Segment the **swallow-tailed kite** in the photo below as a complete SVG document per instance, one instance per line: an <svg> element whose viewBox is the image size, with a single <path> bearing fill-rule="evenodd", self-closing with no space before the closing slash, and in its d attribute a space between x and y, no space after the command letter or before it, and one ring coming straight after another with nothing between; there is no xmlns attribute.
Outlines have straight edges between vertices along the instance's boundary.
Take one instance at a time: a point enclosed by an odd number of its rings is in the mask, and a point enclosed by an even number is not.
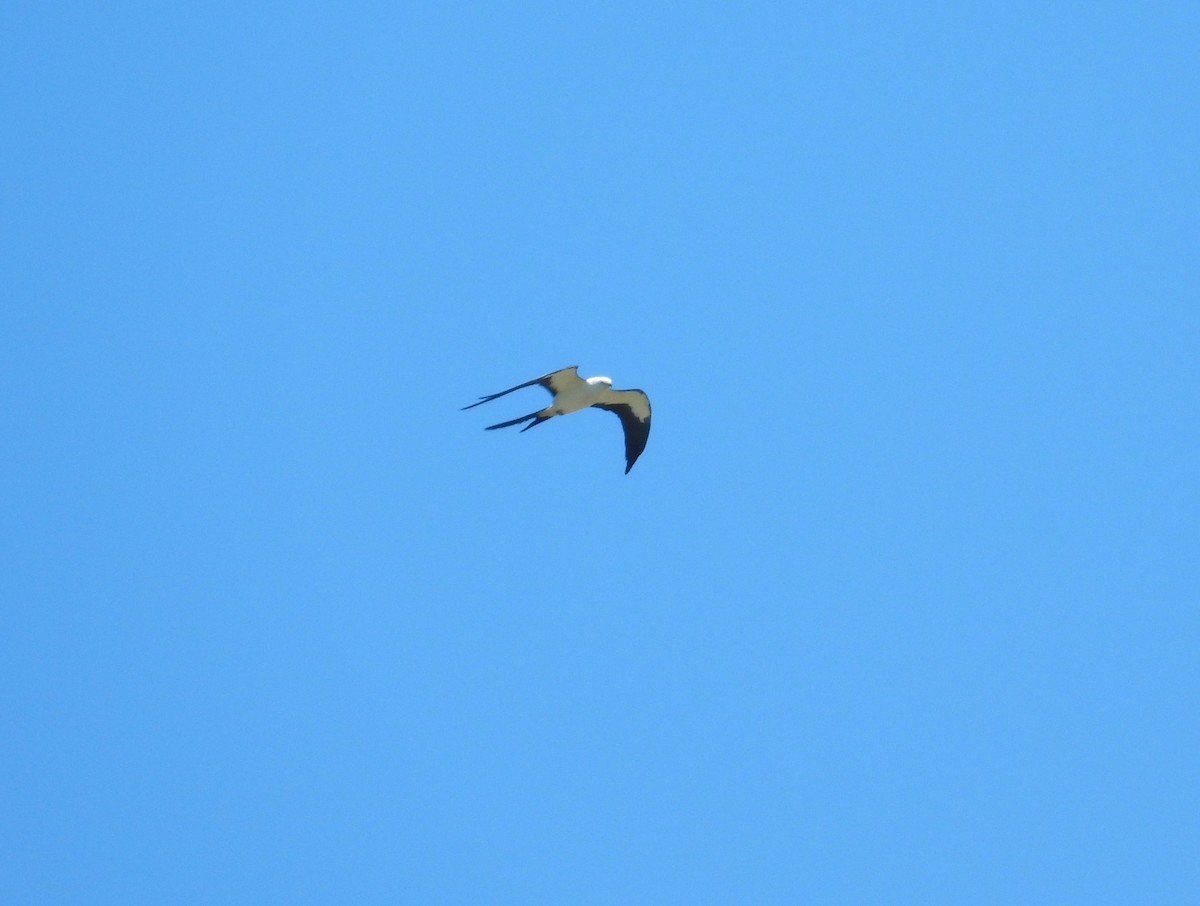
<svg viewBox="0 0 1200 906"><path fill-rule="evenodd" d="M645 448L650 431L651 409L647 395L641 390L613 390L611 378L605 377L579 378L577 366L570 366L494 394L482 397L479 401L463 408L469 409L523 388L540 384L554 396L550 405L529 415L488 426L486 430L502 428L529 421L522 432L554 417L569 414L590 407L600 408L617 414L624 430L627 474Z"/></svg>

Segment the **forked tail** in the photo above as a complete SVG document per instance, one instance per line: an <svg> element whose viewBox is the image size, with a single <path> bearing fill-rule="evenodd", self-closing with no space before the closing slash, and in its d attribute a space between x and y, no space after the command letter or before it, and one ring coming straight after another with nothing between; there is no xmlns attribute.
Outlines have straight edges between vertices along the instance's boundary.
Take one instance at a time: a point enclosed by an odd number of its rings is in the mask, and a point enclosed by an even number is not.
<svg viewBox="0 0 1200 906"><path fill-rule="evenodd" d="M551 418L552 416L542 414L544 410L538 411L518 418L488 426L484 430L493 430L508 427L528 421L531 423L521 429L523 432Z"/></svg>

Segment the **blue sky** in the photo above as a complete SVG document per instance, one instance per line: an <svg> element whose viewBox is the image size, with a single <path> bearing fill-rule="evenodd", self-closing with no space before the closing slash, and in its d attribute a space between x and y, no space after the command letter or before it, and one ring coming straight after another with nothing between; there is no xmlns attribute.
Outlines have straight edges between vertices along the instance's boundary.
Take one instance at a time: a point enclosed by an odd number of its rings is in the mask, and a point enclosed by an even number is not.
<svg viewBox="0 0 1200 906"><path fill-rule="evenodd" d="M0 362L3 401L0 668L4 757L0 794L4 902L839 903L1184 902L1200 884L1198 525L1200 114L1196 85L1200 16L1191 4L423 4L15 4L2 12ZM537 387L465 413L474 398L570 364L650 393L655 423L646 453L626 477L617 420L592 410L523 434L480 430L543 404Z"/></svg>

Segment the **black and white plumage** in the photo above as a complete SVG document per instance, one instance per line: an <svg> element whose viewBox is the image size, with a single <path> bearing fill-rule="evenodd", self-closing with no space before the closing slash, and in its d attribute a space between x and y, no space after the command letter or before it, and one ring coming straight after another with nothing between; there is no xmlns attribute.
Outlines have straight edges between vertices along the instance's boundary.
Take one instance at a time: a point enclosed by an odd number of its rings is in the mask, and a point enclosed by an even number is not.
<svg viewBox="0 0 1200 906"><path fill-rule="evenodd" d="M577 372L578 366L570 366L488 396L464 408L469 409L518 390L536 385L542 386L554 396L547 407L522 417L488 426L486 430L502 428L529 421L522 431L527 430L556 416L565 415L590 407L600 408L618 415L624 430L627 474L645 448L650 431L651 409L647 395L642 390L613 390L611 378L605 377L581 378Z"/></svg>

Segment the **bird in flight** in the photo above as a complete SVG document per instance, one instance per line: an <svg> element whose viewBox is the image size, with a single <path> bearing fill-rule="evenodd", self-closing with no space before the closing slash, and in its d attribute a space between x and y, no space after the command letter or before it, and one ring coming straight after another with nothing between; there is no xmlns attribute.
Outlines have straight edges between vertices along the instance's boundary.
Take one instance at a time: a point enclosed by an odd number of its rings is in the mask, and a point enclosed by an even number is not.
<svg viewBox="0 0 1200 906"><path fill-rule="evenodd" d="M642 390L613 390L611 378L605 377L581 378L577 372L578 366L570 366L488 396L481 397L477 402L465 407L464 411L523 388L540 385L554 396L548 406L525 416L488 426L486 430L508 427L528 421L522 432L555 417L594 407L615 413L620 419L624 431L627 474L645 448L650 431L651 409L647 395Z"/></svg>

